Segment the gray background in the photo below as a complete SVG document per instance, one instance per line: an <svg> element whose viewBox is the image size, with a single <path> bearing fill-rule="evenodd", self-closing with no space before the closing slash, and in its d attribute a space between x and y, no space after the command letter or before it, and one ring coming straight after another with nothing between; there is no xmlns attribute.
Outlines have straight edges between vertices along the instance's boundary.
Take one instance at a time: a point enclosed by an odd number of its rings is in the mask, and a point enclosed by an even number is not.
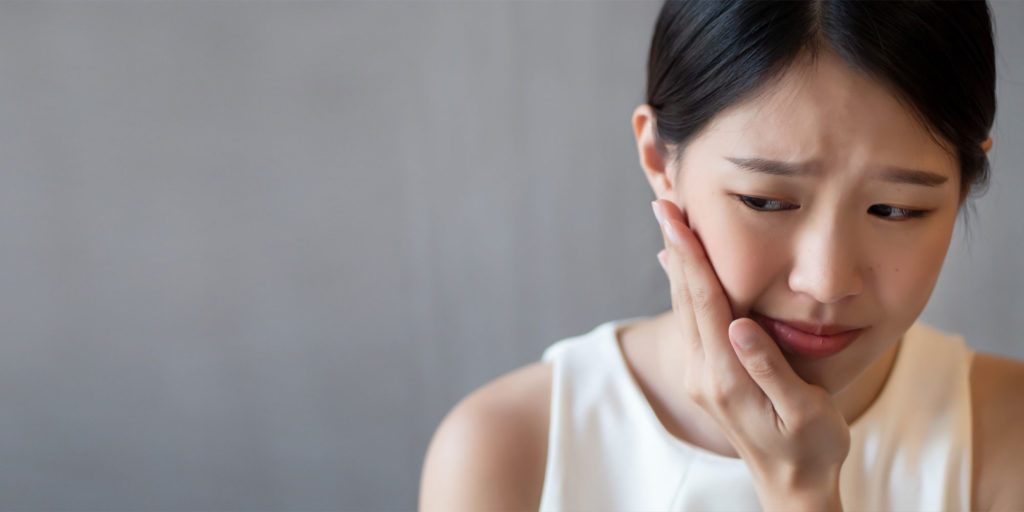
<svg viewBox="0 0 1024 512"><path fill-rule="evenodd" d="M8 2L0 4L0 237L0 334L0 509L405 510L415 508L422 458L435 427L458 398L503 373L538 359L545 346L610 319L658 313L669 308L667 283L654 257L662 242L648 204L653 197L641 174L630 125L631 111L643 101L645 59L658 2L138 2ZM974 348L1023 359L1024 171L1024 3L996 3L999 91L991 190L978 201L970 241L959 225L941 279L923 319L964 335Z"/></svg>

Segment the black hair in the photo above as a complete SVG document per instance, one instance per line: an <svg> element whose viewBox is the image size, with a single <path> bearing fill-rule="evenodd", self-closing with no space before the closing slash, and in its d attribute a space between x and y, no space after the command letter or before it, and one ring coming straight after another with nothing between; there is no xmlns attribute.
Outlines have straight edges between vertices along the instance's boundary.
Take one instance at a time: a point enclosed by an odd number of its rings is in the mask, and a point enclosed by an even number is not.
<svg viewBox="0 0 1024 512"><path fill-rule="evenodd" d="M852 67L881 82L920 119L935 141L960 161L961 205L969 190L972 196L984 192L989 178L989 160L980 145L989 136L995 116L995 54L989 9L985 1L884 1L813 0L793 1L741 0L731 1L665 0L657 19L649 52L646 99L655 114L655 133L661 150L668 144L676 146L669 156L679 161L688 141L710 122L712 117L730 105L749 98L779 76L803 53L815 57L819 51L832 51Z"/></svg>

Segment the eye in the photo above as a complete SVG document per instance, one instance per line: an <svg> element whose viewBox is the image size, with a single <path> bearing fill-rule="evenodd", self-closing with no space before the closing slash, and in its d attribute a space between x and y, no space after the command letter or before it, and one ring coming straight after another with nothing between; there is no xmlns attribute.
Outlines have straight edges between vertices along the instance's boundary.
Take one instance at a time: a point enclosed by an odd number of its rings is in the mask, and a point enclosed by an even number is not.
<svg viewBox="0 0 1024 512"><path fill-rule="evenodd" d="M752 210L765 212L780 211L799 208L799 206L791 205L783 201L742 195L737 195L737 198ZM793 207L791 208L785 208L786 205Z"/></svg>
<svg viewBox="0 0 1024 512"><path fill-rule="evenodd" d="M889 205L880 204L869 207L869 212L873 213L884 219L895 221L902 221L926 216L932 210L922 210L901 208ZM748 207L756 211L763 212L771 212L798 209L799 205L793 205L781 200L770 199L751 196L737 195L737 198Z"/></svg>
<svg viewBox="0 0 1024 512"><path fill-rule="evenodd" d="M882 218L886 219L899 221L923 217L931 211L929 210L919 210L907 209L886 205L878 204L880 205L874 205L869 208L869 212L879 214Z"/></svg>

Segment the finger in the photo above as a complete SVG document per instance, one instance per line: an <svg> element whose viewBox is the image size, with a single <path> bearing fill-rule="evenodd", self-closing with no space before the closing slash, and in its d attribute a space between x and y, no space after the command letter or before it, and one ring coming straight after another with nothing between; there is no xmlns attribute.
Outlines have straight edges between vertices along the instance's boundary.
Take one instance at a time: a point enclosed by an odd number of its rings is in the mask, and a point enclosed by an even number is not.
<svg viewBox="0 0 1024 512"><path fill-rule="evenodd" d="M729 324L728 331L730 340L735 347L735 354L752 380L758 385L771 402L784 424L788 419L795 418L806 408L807 400L814 399L812 386L799 377L787 361L779 348L767 333L751 318L739 318Z"/></svg>
<svg viewBox="0 0 1024 512"><path fill-rule="evenodd" d="M670 284L672 306L682 340L685 357L691 372L689 376L696 377L699 370L703 365L704 356L686 283L686 278L683 266L682 256L678 250L674 249L665 230L666 224L661 220L665 218L665 211L660 203L665 201L657 200L651 203L657 218L658 217L665 245L666 272L669 278ZM691 367L690 362L694 363Z"/></svg>
<svg viewBox="0 0 1024 512"><path fill-rule="evenodd" d="M709 367L726 386L745 380L743 367L729 343L728 326L734 318L726 295L701 243L690 229L686 227L682 213L674 206L669 208L668 229L676 231L675 238L678 242L680 253L684 255L684 274L699 337L702 341L702 349Z"/></svg>

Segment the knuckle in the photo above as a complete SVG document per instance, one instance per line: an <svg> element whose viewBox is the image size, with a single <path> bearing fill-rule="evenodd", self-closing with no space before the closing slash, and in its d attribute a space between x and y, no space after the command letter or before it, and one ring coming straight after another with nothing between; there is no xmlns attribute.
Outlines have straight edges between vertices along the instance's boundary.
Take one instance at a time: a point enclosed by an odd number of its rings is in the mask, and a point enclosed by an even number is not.
<svg viewBox="0 0 1024 512"><path fill-rule="evenodd" d="M672 280L670 287L670 291L675 303L681 306L684 306L688 304L690 299L685 289L682 284Z"/></svg>
<svg viewBox="0 0 1024 512"><path fill-rule="evenodd" d="M798 409L803 417L808 420L818 417L824 413L826 405L824 401L828 400L827 395L823 390L812 388L809 395L804 399L800 401Z"/></svg>
<svg viewBox="0 0 1024 512"><path fill-rule="evenodd" d="M703 383L699 376L691 372L687 372L684 377L683 385L684 391L689 398L695 402L699 402L703 401L704 392Z"/></svg>
<svg viewBox="0 0 1024 512"><path fill-rule="evenodd" d="M699 404L703 404L703 390L701 385L692 379L687 379L684 383L684 391L689 398L694 402Z"/></svg>
<svg viewBox="0 0 1024 512"><path fill-rule="evenodd" d="M694 311L701 314L708 313L712 309L711 305L710 294L707 289L700 287L692 287L689 292Z"/></svg>
<svg viewBox="0 0 1024 512"><path fill-rule="evenodd" d="M812 435L819 430L820 423L819 421L820 417L812 411L808 410L801 410L790 421L794 434L798 436L805 437Z"/></svg>
<svg viewBox="0 0 1024 512"><path fill-rule="evenodd" d="M817 426L824 420L826 414L822 401L812 399L802 401L796 408L788 422L789 422L793 431L799 434L804 434L816 430ZM817 393L817 390L811 393Z"/></svg>
<svg viewBox="0 0 1024 512"><path fill-rule="evenodd" d="M762 356L752 356L744 361L744 365L751 376L755 378L764 377L770 377L776 374L775 366L772 361L766 357Z"/></svg>
<svg viewBox="0 0 1024 512"><path fill-rule="evenodd" d="M730 403L734 394L735 386L731 379L717 378L707 384L706 389L707 398L712 403L720 407L725 407Z"/></svg>
<svg viewBox="0 0 1024 512"><path fill-rule="evenodd" d="M828 392L824 388L817 386L811 386L809 395L810 397L807 406L819 409L824 405L830 402L831 398Z"/></svg>
<svg viewBox="0 0 1024 512"><path fill-rule="evenodd" d="M791 416L787 419L787 423L792 432L799 435L805 433L807 430L811 421L812 414L804 407L797 407Z"/></svg>

